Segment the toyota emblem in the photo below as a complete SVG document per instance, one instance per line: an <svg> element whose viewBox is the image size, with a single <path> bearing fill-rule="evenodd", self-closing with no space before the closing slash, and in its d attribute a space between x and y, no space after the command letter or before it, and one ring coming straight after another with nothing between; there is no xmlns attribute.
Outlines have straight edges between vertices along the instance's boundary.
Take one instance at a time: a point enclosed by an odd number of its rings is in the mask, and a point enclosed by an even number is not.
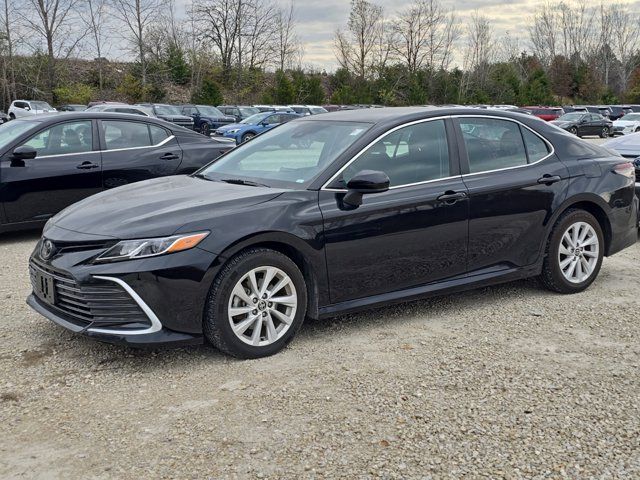
<svg viewBox="0 0 640 480"><path fill-rule="evenodd" d="M54 252L54 246L53 244L50 240L46 239L42 242L40 250L40 255L42 259L47 260L52 257L52 256Z"/></svg>

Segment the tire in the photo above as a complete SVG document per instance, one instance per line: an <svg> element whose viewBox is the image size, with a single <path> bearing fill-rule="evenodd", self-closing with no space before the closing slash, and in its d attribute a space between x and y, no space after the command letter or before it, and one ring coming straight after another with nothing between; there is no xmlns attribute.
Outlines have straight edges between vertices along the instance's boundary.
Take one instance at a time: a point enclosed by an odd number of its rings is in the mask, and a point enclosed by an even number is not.
<svg viewBox="0 0 640 480"><path fill-rule="evenodd" d="M244 134L241 139L241 143L244 143L249 140L255 137L256 136L255 134L251 132L248 132Z"/></svg>
<svg viewBox="0 0 640 480"><path fill-rule="evenodd" d="M554 226L547 243L542 271L540 278L545 288L558 293L569 294L582 292L589 287L597 277L602 264L605 245L601 226L593 215L583 210L575 209L570 209L559 218ZM565 234L569 235L571 241L572 228L578 228L578 232L593 232L577 245L580 250L577 257L567 246ZM567 273L576 277L571 280L567 277ZM589 265L590 272L588 274L585 265ZM583 271L584 275L580 278L579 271ZM561 253L561 248L568 253Z"/></svg>
<svg viewBox="0 0 640 480"><path fill-rule="evenodd" d="M575 127L571 127L569 130L570 133L577 136L578 134L578 129Z"/></svg>
<svg viewBox="0 0 640 480"><path fill-rule="evenodd" d="M603 128L599 136L601 137L599 138L608 138L610 134L609 129L608 127L603 127Z"/></svg>
<svg viewBox="0 0 640 480"><path fill-rule="evenodd" d="M640 127L636 128L635 132L638 133L640 133Z"/></svg>
<svg viewBox="0 0 640 480"><path fill-rule="evenodd" d="M203 329L206 339L218 349L232 356L243 359L254 359L272 355L283 349L292 339L301 326L306 315L307 303L307 292L305 280L297 265L288 257L274 250L263 248L251 248L236 255L226 263L214 281L208 295L204 315ZM257 299L251 284L251 273L254 272L255 283L261 291L266 274L261 276L262 269L269 269L274 274L271 281L267 284L267 292L281 283L285 285L265 297ZM269 302L269 299L281 299L289 303ZM231 317L229 308L235 308L237 314ZM241 332L236 335L231 323ZM280 319L289 318L288 324ZM258 324L260 330L255 329Z"/></svg>
<svg viewBox="0 0 640 480"><path fill-rule="evenodd" d="M211 127L208 123L204 122L201 126L200 130L202 134L208 137L209 136L210 136L211 131Z"/></svg>
<svg viewBox="0 0 640 480"><path fill-rule="evenodd" d="M9 116L10 120L15 120L16 118L14 113L10 113Z"/></svg>

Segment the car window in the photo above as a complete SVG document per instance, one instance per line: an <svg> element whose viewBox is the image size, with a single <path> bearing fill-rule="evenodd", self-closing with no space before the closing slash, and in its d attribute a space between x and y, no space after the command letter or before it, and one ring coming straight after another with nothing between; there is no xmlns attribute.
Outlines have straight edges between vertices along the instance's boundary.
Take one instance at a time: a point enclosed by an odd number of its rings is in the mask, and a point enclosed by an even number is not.
<svg viewBox="0 0 640 480"><path fill-rule="evenodd" d="M533 163L538 161L546 157L549 153L549 149L547 143L545 142L538 136L526 128L521 128L528 156L529 163Z"/></svg>
<svg viewBox="0 0 640 480"><path fill-rule="evenodd" d="M518 124L512 121L483 118L460 118L459 122L468 156L470 173L476 173L518 166L527 165L527 157L522 136Z"/></svg>
<svg viewBox="0 0 640 480"><path fill-rule="evenodd" d="M284 115L278 115L280 114L276 115L272 115L266 118L264 121L267 125L272 125L282 123Z"/></svg>
<svg viewBox="0 0 640 480"><path fill-rule="evenodd" d="M57 124L38 133L25 142L23 145L29 146L35 149L40 157L52 155L61 155L73 153L79 153L92 151L93 147L92 142L92 128L90 119L84 121L80 121Z"/></svg>
<svg viewBox="0 0 640 480"><path fill-rule="evenodd" d="M148 124L140 122L102 120L102 127L104 134L106 146L108 150L127 148L131 148L151 146L152 142L150 129Z"/></svg>
<svg viewBox="0 0 640 480"><path fill-rule="evenodd" d="M150 134L151 134L152 145L157 145L170 136L166 129L155 125L149 125Z"/></svg>
<svg viewBox="0 0 640 480"><path fill-rule="evenodd" d="M341 183L344 187L352 177L362 170L372 170L385 172L389 178L391 186L399 186L444 178L450 176L449 155L444 120L436 120L407 126L390 133L367 149L352 163L342 173Z"/></svg>

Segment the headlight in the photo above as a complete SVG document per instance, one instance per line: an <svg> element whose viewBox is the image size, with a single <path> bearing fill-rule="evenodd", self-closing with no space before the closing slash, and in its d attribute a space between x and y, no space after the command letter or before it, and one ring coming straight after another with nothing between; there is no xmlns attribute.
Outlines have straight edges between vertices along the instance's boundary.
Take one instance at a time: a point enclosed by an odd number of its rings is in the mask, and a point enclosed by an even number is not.
<svg viewBox="0 0 640 480"><path fill-rule="evenodd" d="M232 134L236 133L240 131L239 127L238 129L236 129L228 130L226 133Z"/></svg>
<svg viewBox="0 0 640 480"><path fill-rule="evenodd" d="M151 257L190 249L199 244L202 240L208 236L209 232L195 233L171 236L171 237L130 240L121 241L94 260L99 263Z"/></svg>

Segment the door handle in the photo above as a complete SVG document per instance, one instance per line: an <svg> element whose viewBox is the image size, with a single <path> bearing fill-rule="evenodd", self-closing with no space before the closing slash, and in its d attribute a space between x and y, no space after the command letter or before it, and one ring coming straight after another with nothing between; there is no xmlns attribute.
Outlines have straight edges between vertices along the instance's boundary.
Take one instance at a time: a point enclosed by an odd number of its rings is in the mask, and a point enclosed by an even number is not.
<svg viewBox="0 0 640 480"><path fill-rule="evenodd" d="M452 205L459 201L467 198L467 194L464 192L446 191L444 194L437 197L437 200L446 204Z"/></svg>
<svg viewBox="0 0 640 480"><path fill-rule="evenodd" d="M179 156L175 154L171 153L166 153L160 157L160 159L165 160L175 160L179 159Z"/></svg>
<svg viewBox="0 0 640 480"><path fill-rule="evenodd" d="M550 185L561 181L562 179L561 177L557 175L553 175L545 174L545 175L537 180L537 183L540 184Z"/></svg>
<svg viewBox="0 0 640 480"><path fill-rule="evenodd" d="M86 170L91 169L98 168L101 166L100 165L87 161L86 161L76 166L78 167L75 168L80 169L84 169Z"/></svg>

